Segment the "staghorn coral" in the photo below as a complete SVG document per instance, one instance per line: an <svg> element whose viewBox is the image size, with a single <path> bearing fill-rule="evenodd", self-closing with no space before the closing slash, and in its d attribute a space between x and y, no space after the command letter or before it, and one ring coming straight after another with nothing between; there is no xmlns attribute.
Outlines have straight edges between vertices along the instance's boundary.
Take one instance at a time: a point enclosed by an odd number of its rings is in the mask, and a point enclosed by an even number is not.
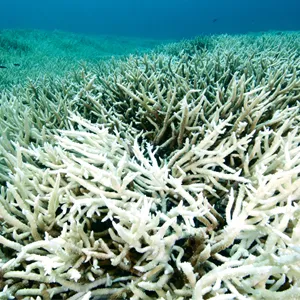
<svg viewBox="0 0 300 300"><path fill-rule="evenodd" d="M0 217L1 297L28 299L103 299L266 299L297 298L300 293L299 206L300 191L299 66L299 33L283 36L272 35L231 37L225 36L206 38L204 43L186 41L143 57L131 57L124 61L113 60L91 68L85 67L70 78L33 83L19 91L2 93L0 128L3 132L0 149L1 176Z"/></svg>

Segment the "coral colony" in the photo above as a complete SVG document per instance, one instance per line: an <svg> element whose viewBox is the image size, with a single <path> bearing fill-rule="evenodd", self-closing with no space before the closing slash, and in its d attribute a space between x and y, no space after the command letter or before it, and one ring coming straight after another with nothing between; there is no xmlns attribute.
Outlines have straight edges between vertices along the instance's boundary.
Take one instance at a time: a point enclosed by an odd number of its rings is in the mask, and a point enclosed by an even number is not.
<svg viewBox="0 0 300 300"><path fill-rule="evenodd" d="M9 88L1 93L0 120L0 179L1 183L0 206L0 299L167 299L300 299L300 127L300 33L268 34L261 35L201 37L192 41L170 44L148 54L91 65L63 78L41 79L18 88Z"/></svg>

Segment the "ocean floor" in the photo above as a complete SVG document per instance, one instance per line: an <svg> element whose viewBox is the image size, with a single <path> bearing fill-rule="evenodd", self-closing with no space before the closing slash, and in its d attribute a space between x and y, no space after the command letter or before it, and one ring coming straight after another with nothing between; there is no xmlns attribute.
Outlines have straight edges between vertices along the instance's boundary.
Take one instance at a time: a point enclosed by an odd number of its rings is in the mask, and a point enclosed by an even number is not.
<svg viewBox="0 0 300 300"><path fill-rule="evenodd" d="M96 64L100 61L111 59L113 57L120 59L132 54L138 55L153 49L159 45L174 42L170 40L158 40L133 37L111 36L99 36L76 34L57 31L25 30L0 30L0 72L0 87L22 83L29 79L34 80L48 76L62 76L77 69L82 65L91 64Z"/></svg>

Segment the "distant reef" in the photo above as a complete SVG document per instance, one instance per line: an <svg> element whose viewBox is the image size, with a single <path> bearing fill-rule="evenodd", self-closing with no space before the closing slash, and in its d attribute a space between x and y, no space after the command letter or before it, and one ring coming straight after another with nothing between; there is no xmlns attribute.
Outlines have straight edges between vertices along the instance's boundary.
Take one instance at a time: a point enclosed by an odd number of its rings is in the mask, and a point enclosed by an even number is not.
<svg viewBox="0 0 300 300"><path fill-rule="evenodd" d="M170 40L158 40L133 37L102 35L86 35L58 31L26 30L18 29L20 30L0 30L0 88L25 83L28 79L35 80L40 78L54 76L66 76L66 74L74 71L82 64L97 64L99 61L111 59L113 57L120 59L132 54L139 55L153 49L158 46L170 42Z"/></svg>

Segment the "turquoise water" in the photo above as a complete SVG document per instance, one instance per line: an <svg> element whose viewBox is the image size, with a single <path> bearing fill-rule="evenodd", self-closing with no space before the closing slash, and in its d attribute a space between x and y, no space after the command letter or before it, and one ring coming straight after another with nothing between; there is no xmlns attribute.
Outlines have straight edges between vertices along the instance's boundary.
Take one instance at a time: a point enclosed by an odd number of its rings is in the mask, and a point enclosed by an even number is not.
<svg viewBox="0 0 300 300"><path fill-rule="evenodd" d="M298 0L277 1L267 0L262 1L218 0L211 1L191 0L159 0L145 1L141 0L115 1L100 1L96 0L84 1L76 0L30 1L17 0L13 1L1 1L1 9L0 28L17 28L57 30L85 33L106 34L160 38L184 38L191 37L201 34L240 33L274 30L300 30L300 20L299 16L300 4Z"/></svg>

